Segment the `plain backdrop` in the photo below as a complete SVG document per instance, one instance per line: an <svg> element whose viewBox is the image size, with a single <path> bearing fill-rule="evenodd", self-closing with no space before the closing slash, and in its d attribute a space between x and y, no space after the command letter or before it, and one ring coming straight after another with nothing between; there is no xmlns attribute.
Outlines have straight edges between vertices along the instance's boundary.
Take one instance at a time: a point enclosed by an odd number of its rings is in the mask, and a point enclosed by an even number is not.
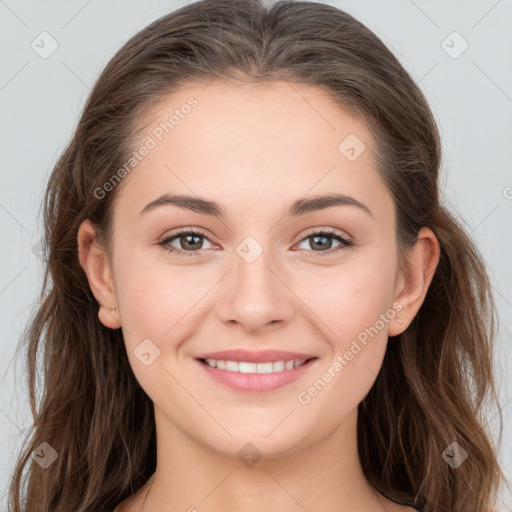
<svg viewBox="0 0 512 512"><path fill-rule="evenodd" d="M40 209L43 189L53 166L68 141L90 89L100 71L118 48L130 37L153 20L189 2L185 1L86 0L72 1L0 0L1 75L0 79L1 131L0 233L1 245L0 288L1 353L0 362L0 510L6 510L5 494L17 452L32 421L29 408L23 356L14 359L17 344L40 289L43 269L38 250L41 233ZM380 36L424 91L439 124L444 148L442 179L444 200L462 219L488 262L500 318L500 327L496 342L496 366L504 424L501 461L508 478L512 477L512 349L512 267L511 263L512 235L512 30L512 2L508 0L453 1L395 0L349 0L326 2L348 11ZM512 511L512 496L505 488L498 504L501 511ZM495 415L489 414L488 421L495 425Z"/></svg>

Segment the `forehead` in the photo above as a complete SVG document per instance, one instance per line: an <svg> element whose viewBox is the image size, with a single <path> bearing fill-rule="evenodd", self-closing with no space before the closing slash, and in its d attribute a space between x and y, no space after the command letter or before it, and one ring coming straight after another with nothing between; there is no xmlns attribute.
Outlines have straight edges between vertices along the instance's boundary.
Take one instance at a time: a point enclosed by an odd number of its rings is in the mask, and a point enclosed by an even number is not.
<svg viewBox="0 0 512 512"><path fill-rule="evenodd" d="M138 140L134 147L135 153L147 146L123 181L123 192L116 201L127 206L140 206L164 193L183 193L200 195L227 205L225 210L247 210L251 203L256 209L274 204L281 211L284 204L309 193L318 194L334 191L350 195L384 209L390 206L385 188L376 169L374 154L375 144L370 132L364 122L350 115L333 101L327 93L318 87L284 81L254 85L237 86L217 80L209 85L194 85L178 90L148 110L141 121Z"/></svg>

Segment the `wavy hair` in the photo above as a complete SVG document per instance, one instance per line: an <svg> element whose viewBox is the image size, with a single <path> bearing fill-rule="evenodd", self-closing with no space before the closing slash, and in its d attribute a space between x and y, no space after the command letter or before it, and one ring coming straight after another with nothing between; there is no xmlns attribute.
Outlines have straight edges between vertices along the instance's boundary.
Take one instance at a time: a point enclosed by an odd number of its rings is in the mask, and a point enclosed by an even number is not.
<svg viewBox="0 0 512 512"><path fill-rule="evenodd" d="M497 317L488 276L481 254L459 220L439 200L441 145L437 126L424 94L385 44L369 29L346 12L324 3L281 0L265 6L262 0L201 0L187 5L151 23L124 44L104 68L91 91L71 139L56 164L49 179L43 204L45 272L40 297L18 348L26 351L27 375L33 423L16 464L9 488L10 512L94 512L111 509L142 486L156 469L156 440L153 403L139 385L128 362L121 330L109 330L98 320L98 307L78 258L77 232L81 223L88 217L97 228L98 237L108 246L112 233L113 201L120 187L100 198L95 193L132 154L141 121L152 106L191 82L208 83L217 78L253 84L282 80L321 87L341 108L365 121L376 141L379 171L393 197L396 209L396 236L401 265L424 225L433 230L440 244L440 258L425 300L408 329L389 343L381 371L367 396L359 405L357 432L359 454L366 478L380 492L397 503L418 507L427 512L481 512L493 508L503 475L486 421L485 405L498 402L493 371L493 346ZM31 462L31 455L44 441L57 451L58 457L47 470ZM443 460L442 452L455 441L470 455L457 469ZM38 377L42 378L41 397L36 396ZM499 413L499 440L502 434L502 417ZM38 354L43 366L37 370Z"/></svg>

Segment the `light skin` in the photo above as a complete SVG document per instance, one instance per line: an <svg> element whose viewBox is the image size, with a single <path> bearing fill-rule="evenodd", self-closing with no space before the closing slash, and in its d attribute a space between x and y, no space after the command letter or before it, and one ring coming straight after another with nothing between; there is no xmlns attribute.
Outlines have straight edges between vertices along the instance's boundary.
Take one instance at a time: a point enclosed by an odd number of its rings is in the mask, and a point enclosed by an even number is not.
<svg viewBox="0 0 512 512"><path fill-rule="evenodd" d="M356 446L357 406L370 390L381 367L389 337L396 336L408 327L424 300L438 261L439 245L431 229L422 228L405 272L399 271L395 231L395 203L376 170L373 139L364 123L336 107L322 90L311 86L278 82L257 87L237 86L217 80L207 87L193 84L167 98L149 113L141 141L193 95L199 102L124 179L114 210L114 233L111 258L94 239L94 226L86 220L79 229L80 261L99 305L99 319L107 328L122 328L129 362L139 383L154 403L157 438L157 472L143 512L200 511L332 511L346 512L413 511L376 494L363 474ZM303 377L276 390L258 394L234 390L214 381L194 359L201 353L233 348L289 350L318 356ZM298 393L311 387L366 327L374 326L380 315L393 310L394 302L402 307L323 389L306 404L298 402ZM140 215L146 205L164 193L197 196L219 203L227 215L223 219L171 205L158 206ZM370 209L371 214L353 205L334 206L296 216L284 214L295 200L334 193L352 197ZM337 147L351 133L364 142L366 149L352 162ZM159 348L161 354L146 367L133 352L145 338ZM250 235L264 251L250 264L241 257L236 247ZM236 454L248 441L255 445L263 457L250 468ZM178 237L165 247L157 244L181 228L201 229L206 236L198 239ZM148 487L121 503L116 512L139 512ZM326 228L355 243L344 248L336 238L316 239L310 234Z"/></svg>

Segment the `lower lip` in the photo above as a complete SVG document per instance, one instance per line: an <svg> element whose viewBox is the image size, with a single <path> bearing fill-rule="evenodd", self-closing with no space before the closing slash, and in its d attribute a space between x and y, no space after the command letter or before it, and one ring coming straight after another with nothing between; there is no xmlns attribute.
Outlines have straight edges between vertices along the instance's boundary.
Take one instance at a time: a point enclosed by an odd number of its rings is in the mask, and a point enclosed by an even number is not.
<svg viewBox="0 0 512 512"><path fill-rule="evenodd" d="M196 360L201 367L215 380L233 389L249 392L266 392L275 390L300 378L309 368L316 359L311 359L302 365L289 370L271 373L245 373L223 370L211 367L200 360Z"/></svg>

